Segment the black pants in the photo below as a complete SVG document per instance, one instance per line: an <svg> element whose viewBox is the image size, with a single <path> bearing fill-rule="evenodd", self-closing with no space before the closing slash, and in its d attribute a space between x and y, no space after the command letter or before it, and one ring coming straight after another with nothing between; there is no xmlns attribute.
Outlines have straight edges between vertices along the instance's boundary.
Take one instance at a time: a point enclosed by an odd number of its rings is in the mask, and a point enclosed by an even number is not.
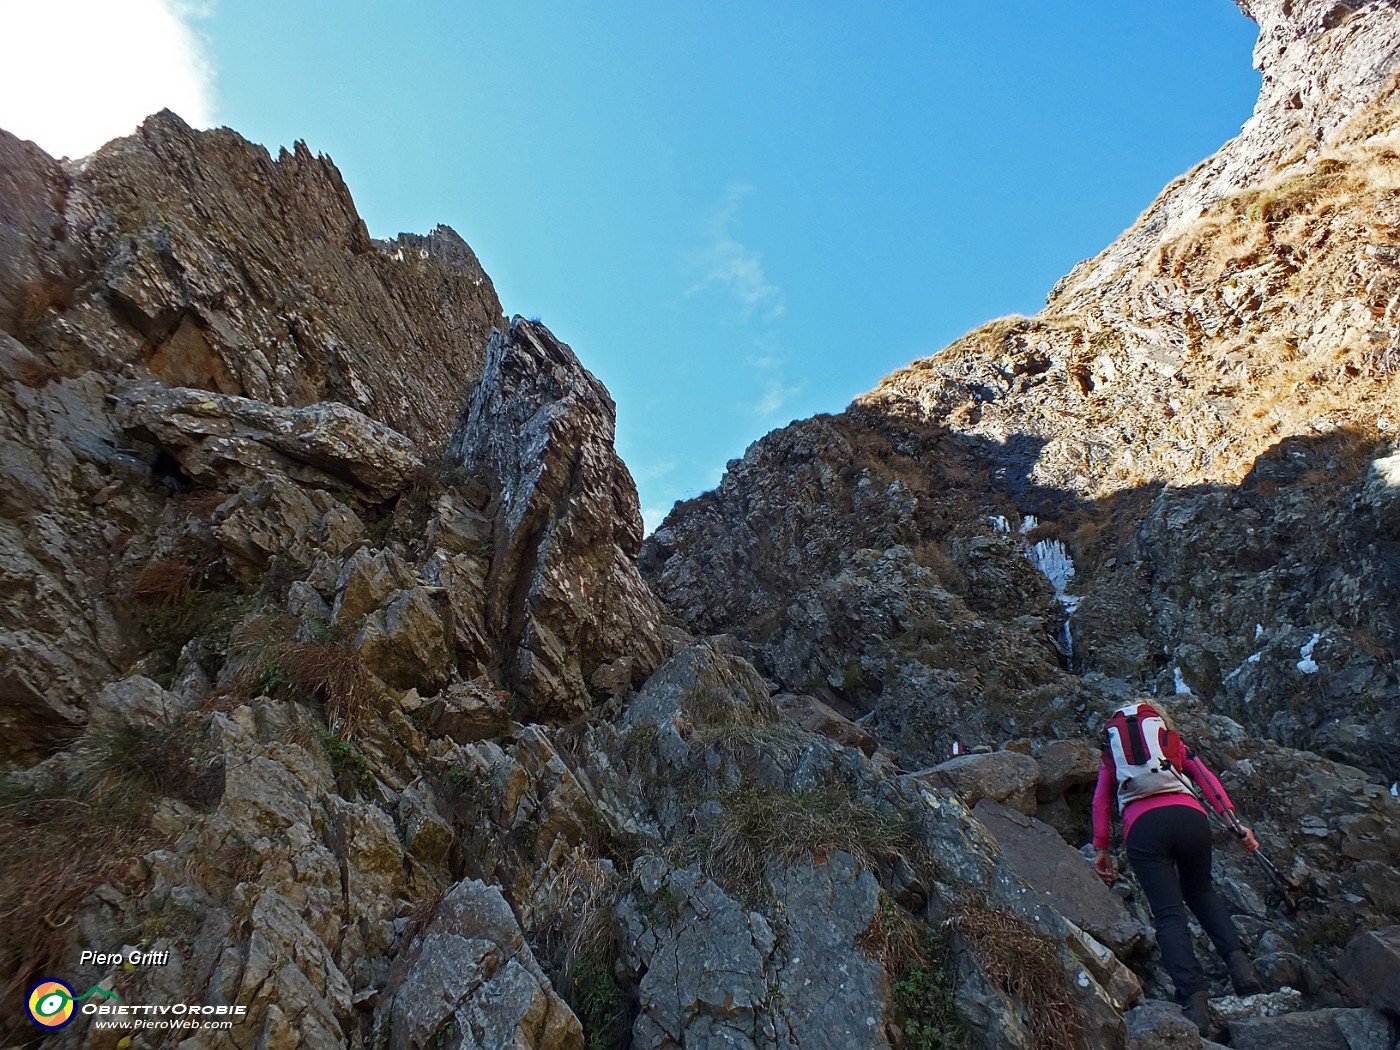
<svg viewBox="0 0 1400 1050"><path fill-rule="evenodd" d="M1187 805L1171 805L1146 812L1134 822L1126 843L1128 860L1150 904L1163 963L1174 984L1179 1001L1207 988L1207 981L1192 946L1185 912L1188 906L1222 957L1244 946L1225 905L1211 885L1211 831L1207 815Z"/></svg>

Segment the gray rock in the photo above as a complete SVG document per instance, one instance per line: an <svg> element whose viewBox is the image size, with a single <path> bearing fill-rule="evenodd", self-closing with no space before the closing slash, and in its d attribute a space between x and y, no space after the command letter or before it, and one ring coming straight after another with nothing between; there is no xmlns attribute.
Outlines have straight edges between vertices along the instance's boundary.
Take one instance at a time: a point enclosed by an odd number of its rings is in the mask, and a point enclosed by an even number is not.
<svg viewBox="0 0 1400 1050"><path fill-rule="evenodd" d="M163 689L149 678L134 676L113 682L103 688L94 699L89 714L90 724L95 727L114 723L150 730L166 729L173 725L186 710L186 706L179 697Z"/></svg>
<svg viewBox="0 0 1400 1050"><path fill-rule="evenodd" d="M404 436L342 403L324 402L294 409L243 397L197 389L145 385L124 391L115 406L121 423L171 453L189 476L225 487L254 483L265 474L278 473L324 488L342 482L359 487L378 501L401 491L422 464L414 445Z"/></svg>
<svg viewBox="0 0 1400 1050"><path fill-rule="evenodd" d="M398 817L405 848L422 862L432 865L442 863L452 845L453 832L438 810L432 797L426 790L410 784L399 794Z"/></svg>
<svg viewBox="0 0 1400 1050"><path fill-rule="evenodd" d="M1037 786L1037 800L1046 803L1062 797L1069 788L1090 786L1096 783L1101 760L1100 752L1081 740L1054 740L1047 743L1036 752L1035 757L1039 765L1039 782Z"/></svg>
<svg viewBox="0 0 1400 1050"><path fill-rule="evenodd" d="M424 700L417 716L432 735L449 737L462 744L491 739L502 735L511 724L508 702L509 697L481 682L452 684L436 696Z"/></svg>
<svg viewBox="0 0 1400 1050"><path fill-rule="evenodd" d="M383 606L364 618L353 644L371 671L391 687L399 689L420 688L431 691L445 687L453 671L453 656L435 593L423 587L412 587L397 593Z"/></svg>
<svg viewBox="0 0 1400 1050"><path fill-rule="evenodd" d="M318 489L309 491L275 474L241 490L217 509L212 517L216 538L233 561L256 581L275 556L282 555L299 568L308 568L322 550L336 557L348 545L363 535L363 525L353 511L336 502L328 493Z"/></svg>
<svg viewBox="0 0 1400 1050"><path fill-rule="evenodd" d="M805 730L823 735L845 746L856 747L868 756L873 755L880 745L875 736L815 697L793 694L781 694L772 698L784 720Z"/></svg>
<svg viewBox="0 0 1400 1050"><path fill-rule="evenodd" d="M1230 1046L1236 1050L1393 1050L1396 1040L1396 1028L1381 1012L1370 1010L1327 1009L1312 1012L1283 1014L1279 1016L1230 1021Z"/></svg>
<svg viewBox="0 0 1400 1050"><path fill-rule="evenodd" d="M634 482L614 450L615 406L603 387L545 327L516 317L506 334L494 333L487 354L486 371L459 420L448 449L452 459L485 476L500 495L492 536L494 555L488 580L486 608L493 613L490 629L507 652L508 684L527 698L541 715L572 718L594 704L586 684L596 670L625 656L632 659L628 687L640 686L665 657L661 607L638 575L636 559L643 535Z"/></svg>
<svg viewBox="0 0 1400 1050"><path fill-rule="evenodd" d="M1036 809L1036 790L1040 767L1031 756L1012 751L1000 751L987 754L963 755L916 774L917 778L931 785L953 788L970 806L986 798L1006 805L1026 815L1033 815Z"/></svg>
<svg viewBox="0 0 1400 1050"><path fill-rule="evenodd" d="M1187 1019L1177 1004L1159 1000L1146 1000L1124 1015L1128 1033L1128 1050L1198 1050L1202 1045L1202 1038L1194 1024Z"/></svg>
<svg viewBox="0 0 1400 1050"><path fill-rule="evenodd" d="M988 798L982 798L973 809L973 813L996 839L1006 859L1016 871L1044 900L1068 919L1119 954L1127 956L1143 943L1147 931L1128 911L1121 899L1105 886L1079 852L1071 847L1048 825Z"/></svg>
<svg viewBox="0 0 1400 1050"><path fill-rule="evenodd" d="M420 1050L440 1040L474 1050L510 1048L517 1050L583 1050L583 1034L579 1021L553 988L524 939L513 912L497 888L472 880L458 883L443 898L425 932L410 946L402 959L403 974L390 985L377 1012L376 1026L386 1034L389 1050Z"/></svg>
<svg viewBox="0 0 1400 1050"><path fill-rule="evenodd" d="M1356 1001L1366 1006L1400 1016L1400 925L1358 934L1349 942L1337 962L1339 973L1346 982Z"/></svg>
<svg viewBox="0 0 1400 1050"><path fill-rule="evenodd" d="M345 561L336 584L336 594L333 610L335 621L340 624L354 624L362 617L379 608L397 591L413 587L418 582L411 568L397 553L390 549L374 550L367 547L359 547Z"/></svg>

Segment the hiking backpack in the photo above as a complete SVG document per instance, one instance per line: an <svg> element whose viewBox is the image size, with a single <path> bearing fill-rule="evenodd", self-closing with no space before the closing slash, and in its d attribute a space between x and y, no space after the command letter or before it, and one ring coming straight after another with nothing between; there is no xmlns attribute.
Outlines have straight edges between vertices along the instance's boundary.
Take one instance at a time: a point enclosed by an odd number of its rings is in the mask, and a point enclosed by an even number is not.
<svg viewBox="0 0 1400 1050"><path fill-rule="evenodd" d="M1105 727L1104 750L1112 760L1117 778L1117 793L1120 811L1130 802L1152 795L1189 792L1190 788L1181 775L1189 754L1178 734L1167 726L1161 714L1149 703L1136 703L1117 710Z"/></svg>

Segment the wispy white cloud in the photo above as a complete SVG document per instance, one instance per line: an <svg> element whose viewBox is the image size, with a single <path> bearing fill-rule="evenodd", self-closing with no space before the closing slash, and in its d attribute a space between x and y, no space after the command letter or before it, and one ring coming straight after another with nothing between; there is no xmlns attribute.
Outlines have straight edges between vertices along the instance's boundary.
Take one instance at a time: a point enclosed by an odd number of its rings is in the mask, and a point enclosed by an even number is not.
<svg viewBox="0 0 1400 1050"><path fill-rule="evenodd" d="M169 0L0 0L0 15L6 39L5 60L0 65L0 128L34 141L52 154L79 157L94 151L109 139L132 132L147 115L168 107L197 128L213 124L214 70L206 47L195 26L210 14L210 5Z"/></svg>
<svg viewBox="0 0 1400 1050"><path fill-rule="evenodd" d="M786 385L778 379L766 384L761 394L749 407L751 414L761 419L768 420L777 415L793 396L800 392L798 387Z"/></svg>
<svg viewBox="0 0 1400 1050"><path fill-rule="evenodd" d="M641 508L644 527L644 535L649 536L657 529L664 520L666 515L670 512L671 506L645 506Z"/></svg>
<svg viewBox="0 0 1400 1050"><path fill-rule="evenodd" d="M746 315L761 312L771 319L781 316L785 309L781 289L766 277L761 254L741 242L736 236L740 203L753 192L753 186L735 185L730 187L707 223L708 244L694 257L695 267L700 273L700 279L687 290L689 295L713 288L718 288L734 296L743 308Z"/></svg>
<svg viewBox="0 0 1400 1050"><path fill-rule="evenodd" d="M661 481L673 473L678 465L674 459L656 462L648 461L629 467L635 481L639 483L647 483Z"/></svg>

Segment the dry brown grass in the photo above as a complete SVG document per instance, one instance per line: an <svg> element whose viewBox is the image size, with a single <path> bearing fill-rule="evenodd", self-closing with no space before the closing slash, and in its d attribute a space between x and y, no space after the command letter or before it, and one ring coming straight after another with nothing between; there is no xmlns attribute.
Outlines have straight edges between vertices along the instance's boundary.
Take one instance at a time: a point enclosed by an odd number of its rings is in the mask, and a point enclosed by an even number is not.
<svg viewBox="0 0 1400 1050"><path fill-rule="evenodd" d="M230 692L235 698L245 700L263 694L286 700L317 701L322 707L330 731L349 738L361 730L374 712L382 690L361 655L342 640L334 630L322 627L325 637L297 641L301 622L286 615L265 615L248 624L230 644L238 666Z"/></svg>
<svg viewBox="0 0 1400 1050"><path fill-rule="evenodd" d="M18 329L21 334L29 332L41 325L51 314L65 311L73 306L75 291L70 281L57 275L45 275L26 284L16 319Z"/></svg>
<svg viewBox="0 0 1400 1050"><path fill-rule="evenodd" d="M994 985L1024 1006L1033 1045L1044 1050L1084 1050L1088 1046L1083 1012L1077 1002L1054 946L1020 917L1004 909L972 905L948 921Z"/></svg>
<svg viewBox="0 0 1400 1050"><path fill-rule="evenodd" d="M746 895L761 885L764 872L770 860L786 866L805 858L821 860L837 852L848 852L872 870L913 847L909 826L872 803L857 800L843 784L827 784L791 792L749 788L725 792L717 797L723 810L676 849L683 863L696 864L711 878Z"/></svg>
<svg viewBox="0 0 1400 1050"><path fill-rule="evenodd" d="M42 975L61 972L72 963L70 923L85 897L104 883L119 880L142 854L154 847L156 839L144 822L148 796L126 784L100 792L79 785L41 790L12 785L0 787L0 962L6 973L0 984L0 998L7 1020L22 1023L12 1011L21 1000L21 993Z"/></svg>

